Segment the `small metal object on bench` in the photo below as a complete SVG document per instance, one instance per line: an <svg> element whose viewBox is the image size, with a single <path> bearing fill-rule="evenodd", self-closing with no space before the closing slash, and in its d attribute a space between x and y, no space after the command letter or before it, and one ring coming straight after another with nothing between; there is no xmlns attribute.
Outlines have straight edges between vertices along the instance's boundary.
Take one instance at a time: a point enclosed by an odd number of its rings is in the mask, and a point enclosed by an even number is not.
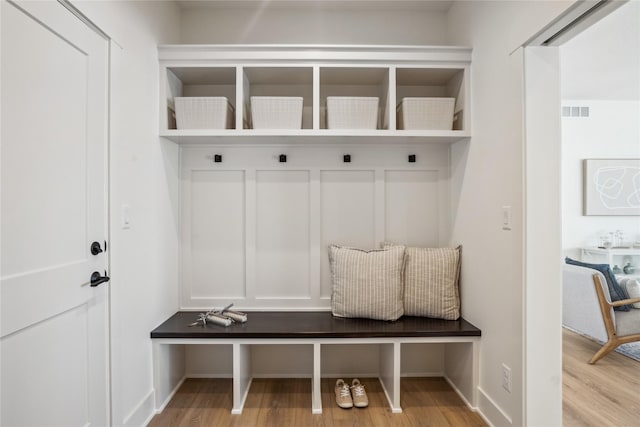
<svg viewBox="0 0 640 427"><path fill-rule="evenodd" d="M229 317L235 321L236 322L241 323L245 323L247 320L247 315L244 313L236 311L230 310L228 309L234 305L230 303L230 305L223 309L221 313L223 315Z"/></svg>
<svg viewBox="0 0 640 427"><path fill-rule="evenodd" d="M190 327L199 325L206 326L207 322L224 326L230 326L233 322L243 323L247 321L247 315L241 312L229 310L233 305L233 303L225 307L221 310L217 310L214 308L204 313L199 313L197 320L189 325Z"/></svg>

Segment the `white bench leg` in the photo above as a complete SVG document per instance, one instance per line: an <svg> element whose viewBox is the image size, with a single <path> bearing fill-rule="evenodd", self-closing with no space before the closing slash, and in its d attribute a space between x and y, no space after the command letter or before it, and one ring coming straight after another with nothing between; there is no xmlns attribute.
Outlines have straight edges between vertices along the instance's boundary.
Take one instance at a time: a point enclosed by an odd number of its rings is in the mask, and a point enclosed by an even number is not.
<svg viewBox="0 0 640 427"><path fill-rule="evenodd" d="M472 408L477 409L479 404L478 395L479 382L480 374L480 340L476 340L472 342L473 363L472 376L472 393L471 397L472 401L471 404Z"/></svg>
<svg viewBox="0 0 640 427"><path fill-rule="evenodd" d="M401 344L397 342L393 343L385 344L380 344L380 381L391 407L392 413L401 413L402 409L400 405L400 352Z"/></svg>
<svg viewBox="0 0 640 427"><path fill-rule="evenodd" d="M234 414L241 414L248 394L252 379L251 372L251 349L250 345L244 344L233 344L233 405L231 413Z"/></svg>
<svg viewBox="0 0 640 427"><path fill-rule="evenodd" d="M312 389L312 414L322 414L321 391L321 344L317 343L313 343L313 366Z"/></svg>
<svg viewBox="0 0 640 427"><path fill-rule="evenodd" d="M153 373L154 393L154 408L157 414L159 410L162 403L160 400L160 377L159 372L161 372L163 368L160 364L161 363L160 352L160 344L157 342L152 340Z"/></svg>

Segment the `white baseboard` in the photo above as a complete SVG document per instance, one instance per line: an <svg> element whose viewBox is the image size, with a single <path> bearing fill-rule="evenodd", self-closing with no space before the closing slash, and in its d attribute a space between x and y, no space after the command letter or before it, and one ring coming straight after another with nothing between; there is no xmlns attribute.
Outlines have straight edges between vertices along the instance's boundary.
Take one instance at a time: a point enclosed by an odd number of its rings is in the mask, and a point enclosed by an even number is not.
<svg viewBox="0 0 640 427"><path fill-rule="evenodd" d="M188 373L186 374L185 375L185 379L189 378L202 379L208 379L206 378L215 379L230 379L233 377L231 373L210 374L206 373Z"/></svg>
<svg viewBox="0 0 640 427"><path fill-rule="evenodd" d="M442 375L452 388L459 396L467 406L470 409L478 414L487 423L489 427L492 427L497 424L491 421L491 420L482 410L483 405L479 402L479 406L475 407L470 403L464 395L453 382L446 375ZM499 419L502 421L497 425L512 425L511 418L507 416L497 404L478 386L478 394L484 398L492 408L492 412L494 411L500 414ZM497 418L491 418L495 421ZM488 405L484 405L485 408Z"/></svg>
<svg viewBox="0 0 640 427"><path fill-rule="evenodd" d="M280 378L284 379L299 378L306 378L311 379L313 374L307 373L290 373L286 374L270 373L263 373L261 374L253 374L252 377L254 379L273 379Z"/></svg>
<svg viewBox="0 0 640 427"><path fill-rule="evenodd" d="M466 405L468 407L474 412L478 412L478 407L473 406L467 399L466 397L449 377L445 375L443 375L444 378L450 386L458 395L463 401Z"/></svg>
<svg viewBox="0 0 640 427"><path fill-rule="evenodd" d="M169 394L162 404L157 408L156 407L155 413L158 414L162 412L171 400L175 395L184 382L188 376L184 376L177 384Z"/></svg>
<svg viewBox="0 0 640 427"><path fill-rule="evenodd" d="M331 372L321 372L321 378L336 378L334 379L343 378L346 380L346 378L378 378L380 374L377 372L363 372L353 373L337 372L339 373Z"/></svg>
<svg viewBox="0 0 640 427"><path fill-rule="evenodd" d="M124 427L137 427L143 425L147 425L151 420L155 414L154 407L154 390L152 389L130 412L123 420L121 424Z"/></svg>
<svg viewBox="0 0 640 427"><path fill-rule="evenodd" d="M513 425L511 417L503 411L500 407L482 388L478 387L479 405L479 410L478 412L490 426L499 425Z"/></svg>
<svg viewBox="0 0 640 427"><path fill-rule="evenodd" d="M439 372L404 372L400 374L400 377L403 378L413 377L420 378L441 377L442 377L446 378L445 373L441 371L437 371Z"/></svg>

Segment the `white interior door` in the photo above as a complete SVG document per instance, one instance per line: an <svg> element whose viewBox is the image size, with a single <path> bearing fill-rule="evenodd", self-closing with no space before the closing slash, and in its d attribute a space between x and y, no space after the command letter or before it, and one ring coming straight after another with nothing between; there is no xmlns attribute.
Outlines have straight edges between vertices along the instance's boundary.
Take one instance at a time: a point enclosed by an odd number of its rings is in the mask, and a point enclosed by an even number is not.
<svg viewBox="0 0 640 427"><path fill-rule="evenodd" d="M52 1L14 3L1 0L1 239L0 266L1 426L100 426L109 424L108 359L108 283L93 287L90 278L94 272L106 276L107 258L104 247L107 236L106 170L108 67L108 42L59 3ZM89 249L93 241L100 242L103 252L93 255Z"/></svg>

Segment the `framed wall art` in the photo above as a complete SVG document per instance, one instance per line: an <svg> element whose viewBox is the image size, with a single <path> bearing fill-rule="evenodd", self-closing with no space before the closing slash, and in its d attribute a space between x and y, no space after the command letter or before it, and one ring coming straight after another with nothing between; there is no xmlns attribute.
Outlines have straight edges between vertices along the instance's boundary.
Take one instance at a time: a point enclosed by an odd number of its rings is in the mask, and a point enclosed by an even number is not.
<svg viewBox="0 0 640 427"><path fill-rule="evenodd" d="M583 164L584 180L583 215L640 215L640 159L585 159Z"/></svg>

